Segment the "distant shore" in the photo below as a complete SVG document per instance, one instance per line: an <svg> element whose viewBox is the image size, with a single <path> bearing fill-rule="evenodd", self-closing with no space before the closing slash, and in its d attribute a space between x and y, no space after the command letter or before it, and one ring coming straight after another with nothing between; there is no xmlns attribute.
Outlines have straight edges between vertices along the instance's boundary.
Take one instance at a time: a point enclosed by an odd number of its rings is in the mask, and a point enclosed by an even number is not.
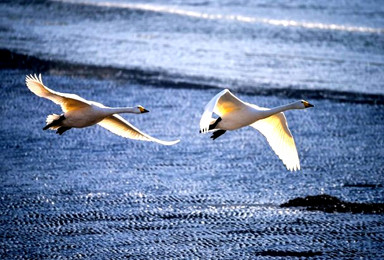
<svg viewBox="0 0 384 260"><path fill-rule="evenodd" d="M192 77L186 78L176 74L172 74L165 71L146 71L139 68L122 68L107 66L99 66L86 64L70 63L62 61L47 60L32 56L18 53L5 49L0 49L0 55L2 59L0 62L0 68L30 69L37 73L48 72L59 75L68 75L90 77L90 76L102 79L122 80L135 83L156 86L164 86L172 88L204 89L229 87L219 84L206 83L212 79L207 79L196 77ZM339 102L368 104L377 105L384 105L384 95L378 94L359 93L343 91L327 90L292 89L272 88L249 88L240 86L236 88L236 92L250 95L271 96L300 99L302 98L309 99L316 99L321 100L326 99Z"/></svg>

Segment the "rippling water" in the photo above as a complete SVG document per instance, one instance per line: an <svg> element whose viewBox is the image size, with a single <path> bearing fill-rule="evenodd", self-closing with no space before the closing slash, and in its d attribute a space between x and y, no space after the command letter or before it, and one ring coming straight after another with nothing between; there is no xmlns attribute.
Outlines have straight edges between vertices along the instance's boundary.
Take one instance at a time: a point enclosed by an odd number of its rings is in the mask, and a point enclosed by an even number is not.
<svg viewBox="0 0 384 260"><path fill-rule="evenodd" d="M287 257L325 259L383 259L384 231L384 215L310 212L297 208L279 208L280 204L293 198L326 193L351 202L384 203L384 138L384 122L383 105L378 105L383 98L383 7L376 1L320 4L316 2L280 1L272 3L260 1L235 4L231 1L150 1L145 4L137 1L86 1L80 2L57 1L15 2L0 3L0 47L55 62L65 61L67 66L47 67L28 65L26 69L1 69L0 74L2 79L0 101L0 167L0 255L2 259L30 258L65 259L158 258L283 259ZM315 108L301 111L287 111L286 116L297 145L302 167L300 172L288 172L260 134L249 128L227 133L215 141L197 131L203 107L219 89L206 87L229 87L243 100L269 108L290 102L292 98L272 92L279 89L292 90L299 99L313 92L327 94L314 96ZM155 137L166 140L181 139L179 144L171 147L123 139L97 126L84 129L72 129L61 136L42 130L47 113L60 113L59 107L32 94L25 86L25 74L42 72L45 84L58 91L71 93L112 106L142 105L152 112L141 115L123 115L134 125ZM139 73L140 80L128 80L131 72ZM342 90L346 98L340 99L330 96ZM365 103L357 97L367 98L369 93L376 93ZM106 67L114 68L112 75L105 76Z"/></svg>
<svg viewBox="0 0 384 260"><path fill-rule="evenodd" d="M358 1L317 3L319 1L278 1L274 3L267 1L152 1L145 3L137 1L64 1L41 1L31 4L1 4L1 14L0 47L51 59L127 68L140 68L144 70L166 71L188 81L202 80L207 83L225 87L254 89L261 88L326 89L383 94L384 70L384 8L381 1L362 2Z"/></svg>
<svg viewBox="0 0 384 260"><path fill-rule="evenodd" d="M203 104L218 91L160 88L101 80L54 76L43 76L45 83L59 91L68 91L110 105L142 104L152 112L141 116L130 115L124 116L139 128L154 136L165 139L181 138L182 142L176 146L166 147L152 143L133 141L120 138L99 127L69 130L62 136L42 131L46 114L60 111L53 103L36 97L24 86L24 76L28 71L2 70L3 92L1 107L0 145L3 151L1 182L1 254L3 258L31 257L106 258L129 256L143 258L198 258L215 257L219 258L254 257L303 256L347 258L360 257L381 258L383 242L383 215L335 214L278 208L280 204L294 197L327 193L348 201L371 202L383 202L383 122L382 106L316 101L316 110L287 112L287 117L296 140L303 171L292 173L287 171L259 134L250 128L228 133L225 137L212 142L208 137L198 135L198 124ZM277 105L288 101L281 98L239 95L243 99L261 104ZM356 185L361 183L378 185L373 188ZM345 112L355 115L353 125Z"/></svg>

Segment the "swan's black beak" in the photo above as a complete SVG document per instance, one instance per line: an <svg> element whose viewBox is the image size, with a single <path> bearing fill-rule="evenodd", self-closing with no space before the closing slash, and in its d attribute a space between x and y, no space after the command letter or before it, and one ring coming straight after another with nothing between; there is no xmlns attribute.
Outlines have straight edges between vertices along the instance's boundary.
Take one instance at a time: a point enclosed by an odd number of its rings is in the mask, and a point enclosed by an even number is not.
<svg viewBox="0 0 384 260"><path fill-rule="evenodd" d="M314 107L314 105L310 103L308 103L307 107Z"/></svg>
<svg viewBox="0 0 384 260"><path fill-rule="evenodd" d="M303 101L305 108L314 107L314 106L315 105L311 104L310 103L305 101L304 103Z"/></svg>
<svg viewBox="0 0 384 260"><path fill-rule="evenodd" d="M138 106L138 108L140 111L140 113L145 113L150 112L148 110L141 106Z"/></svg>

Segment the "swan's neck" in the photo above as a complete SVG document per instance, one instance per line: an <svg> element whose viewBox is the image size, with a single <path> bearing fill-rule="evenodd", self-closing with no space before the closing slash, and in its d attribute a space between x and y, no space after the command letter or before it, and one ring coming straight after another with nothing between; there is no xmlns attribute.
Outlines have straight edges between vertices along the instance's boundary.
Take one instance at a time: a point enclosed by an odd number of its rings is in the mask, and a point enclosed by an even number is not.
<svg viewBox="0 0 384 260"><path fill-rule="evenodd" d="M112 108L108 107L106 108L105 108L108 113L112 114L129 113L135 113L137 114L141 112L136 108L134 107L120 107Z"/></svg>
<svg viewBox="0 0 384 260"><path fill-rule="evenodd" d="M264 118L266 118L275 114L277 114L281 112L288 111L286 110L298 109L296 105L296 103L290 103L290 104L279 106L268 110L262 111L264 112L263 114Z"/></svg>

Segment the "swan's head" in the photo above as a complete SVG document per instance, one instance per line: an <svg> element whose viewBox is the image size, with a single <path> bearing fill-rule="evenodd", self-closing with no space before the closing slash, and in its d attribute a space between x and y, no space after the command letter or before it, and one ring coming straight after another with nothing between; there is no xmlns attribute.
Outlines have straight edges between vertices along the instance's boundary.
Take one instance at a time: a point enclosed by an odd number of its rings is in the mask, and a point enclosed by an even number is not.
<svg viewBox="0 0 384 260"><path fill-rule="evenodd" d="M315 106L311 104L307 101L303 100L302 100L298 102L299 107L297 108L302 109L313 107Z"/></svg>
<svg viewBox="0 0 384 260"><path fill-rule="evenodd" d="M146 110L143 106L139 105L138 104L137 108L139 111L139 113L146 113L150 111Z"/></svg>

